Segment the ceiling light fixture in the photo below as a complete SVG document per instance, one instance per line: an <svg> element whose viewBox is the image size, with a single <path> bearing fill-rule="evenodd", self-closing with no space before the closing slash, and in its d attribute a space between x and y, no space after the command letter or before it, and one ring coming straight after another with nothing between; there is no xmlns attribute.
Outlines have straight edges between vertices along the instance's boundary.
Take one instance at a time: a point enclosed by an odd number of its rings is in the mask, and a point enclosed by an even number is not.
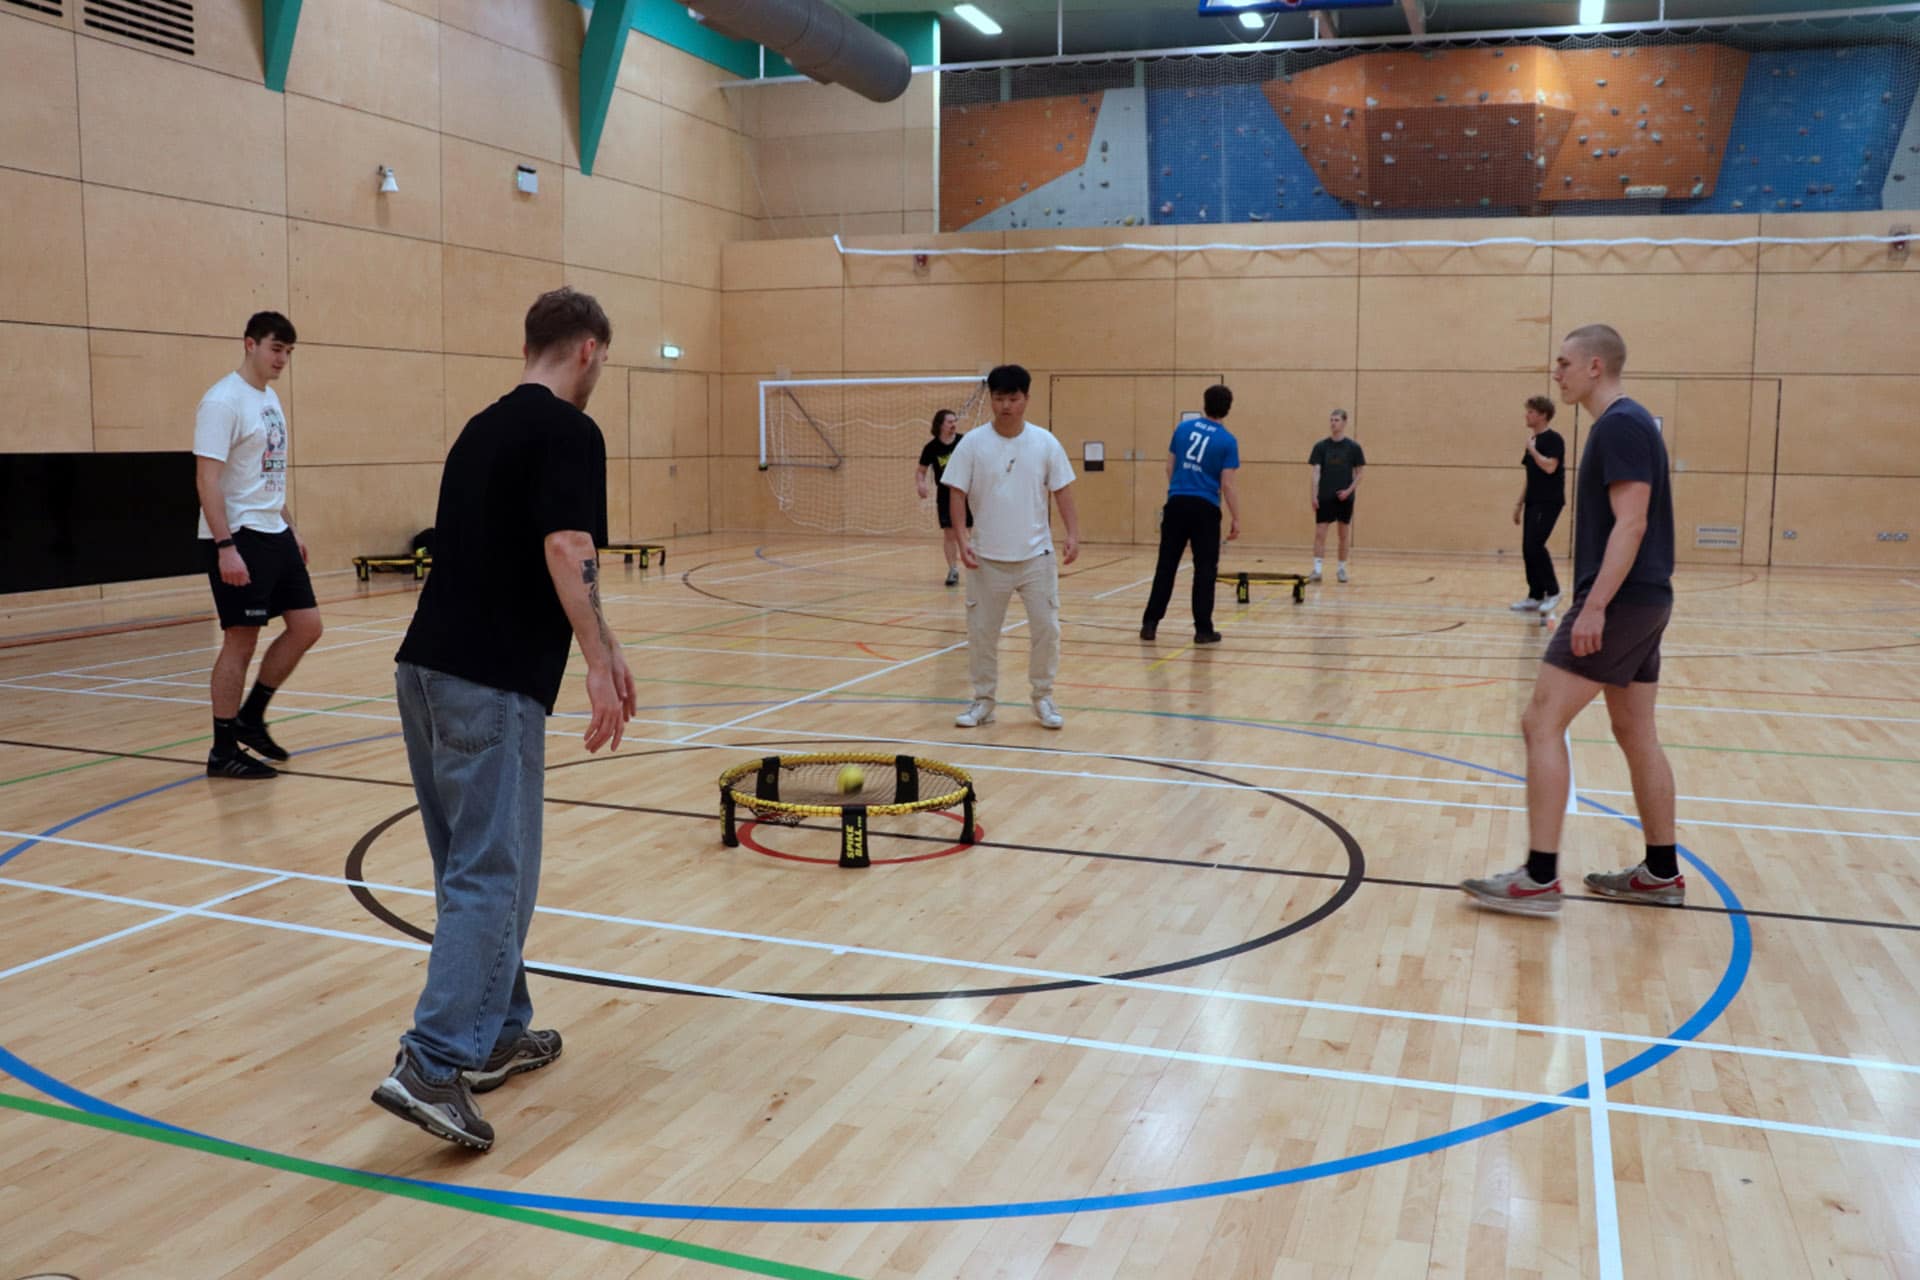
<svg viewBox="0 0 1920 1280"><path fill-rule="evenodd" d="M1260 14L1252 11L1242 11L1239 15L1239 22L1242 27L1249 30L1261 30L1265 24Z"/></svg>
<svg viewBox="0 0 1920 1280"><path fill-rule="evenodd" d="M963 3L956 6L953 13L985 36L997 36L1003 33L1002 26L974 4Z"/></svg>
<svg viewBox="0 0 1920 1280"><path fill-rule="evenodd" d="M1605 0L1580 0L1579 9L1579 24L1583 26L1600 26L1604 21Z"/></svg>

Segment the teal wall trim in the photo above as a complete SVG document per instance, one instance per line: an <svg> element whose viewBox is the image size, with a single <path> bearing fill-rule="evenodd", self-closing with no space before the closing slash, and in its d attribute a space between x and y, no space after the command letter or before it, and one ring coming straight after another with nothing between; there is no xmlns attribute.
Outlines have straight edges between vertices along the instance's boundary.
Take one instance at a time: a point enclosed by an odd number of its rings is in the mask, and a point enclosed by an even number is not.
<svg viewBox="0 0 1920 1280"><path fill-rule="evenodd" d="M938 62L938 14L931 11L921 12L888 12L859 15L859 21L902 47L912 66L927 66ZM789 76L799 74L784 57L768 50L765 73L767 77Z"/></svg>
<svg viewBox="0 0 1920 1280"><path fill-rule="evenodd" d="M629 31L633 28L634 11L640 7L641 0L599 0L592 9L580 57L579 81L580 99L580 157L582 174L591 174L617 80Z"/></svg>
<svg viewBox="0 0 1920 1280"><path fill-rule="evenodd" d="M264 84L271 90L284 93L286 80L303 0L262 0L264 36Z"/></svg>

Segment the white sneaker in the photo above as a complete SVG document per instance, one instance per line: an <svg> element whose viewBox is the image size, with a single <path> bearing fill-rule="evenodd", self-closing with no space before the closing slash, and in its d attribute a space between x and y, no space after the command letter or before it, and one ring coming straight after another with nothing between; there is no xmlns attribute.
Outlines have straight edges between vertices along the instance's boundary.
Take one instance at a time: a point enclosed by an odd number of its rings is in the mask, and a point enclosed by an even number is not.
<svg viewBox="0 0 1920 1280"><path fill-rule="evenodd" d="M1313 582L1318 582L1322 580L1322 566L1320 561L1316 560L1313 565L1309 580Z"/></svg>
<svg viewBox="0 0 1920 1280"><path fill-rule="evenodd" d="M1561 595L1555 594L1546 597L1538 602L1537 609L1543 614L1551 613L1557 606L1561 599Z"/></svg>
<svg viewBox="0 0 1920 1280"><path fill-rule="evenodd" d="M1348 580L1348 570L1346 564L1342 563L1337 566L1337 581L1345 584Z"/></svg>
<svg viewBox="0 0 1920 1280"><path fill-rule="evenodd" d="M1064 719L1049 695L1033 699L1033 709L1036 717L1043 726L1050 729L1060 729L1063 725Z"/></svg>
<svg viewBox="0 0 1920 1280"><path fill-rule="evenodd" d="M1538 612L1541 607L1541 601L1528 597L1514 602L1509 606L1510 610L1518 612Z"/></svg>
<svg viewBox="0 0 1920 1280"><path fill-rule="evenodd" d="M991 700L975 699L966 710L955 717L955 726L967 728L976 727L990 723L994 720L995 705Z"/></svg>

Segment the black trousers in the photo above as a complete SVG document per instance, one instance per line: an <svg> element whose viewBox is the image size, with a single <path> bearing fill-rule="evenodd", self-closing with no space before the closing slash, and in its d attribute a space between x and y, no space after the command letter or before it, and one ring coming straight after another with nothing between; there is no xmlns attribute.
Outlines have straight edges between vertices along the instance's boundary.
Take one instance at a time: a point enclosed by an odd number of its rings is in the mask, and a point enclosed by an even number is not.
<svg viewBox="0 0 1920 1280"><path fill-rule="evenodd" d="M1182 495L1169 498L1163 510L1158 558L1150 596L1142 626L1155 627L1167 612L1179 564L1189 542L1193 546L1194 566L1191 597L1196 636L1213 631L1213 614L1221 535L1221 509L1210 501L1194 496Z"/></svg>
<svg viewBox="0 0 1920 1280"><path fill-rule="evenodd" d="M1523 555L1530 599L1538 600L1561 593L1551 553L1546 545L1563 509L1563 504L1546 505L1527 503L1523 505Z"/></svg>

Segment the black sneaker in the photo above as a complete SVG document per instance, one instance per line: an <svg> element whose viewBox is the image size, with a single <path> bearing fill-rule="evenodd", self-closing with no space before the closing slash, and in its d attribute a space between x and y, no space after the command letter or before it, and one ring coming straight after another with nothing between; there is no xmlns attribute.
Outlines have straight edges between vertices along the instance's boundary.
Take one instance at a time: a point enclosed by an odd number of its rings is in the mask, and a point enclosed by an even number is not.
<svg viewBox="0 0 1920 1280"><path fill-rule="evenodd" d="M207 762L206 771L207 777L256 780L277 777L279 771L256 759L243 750L236 748L229 753L210 752Z"/></svg>
<svg viewBox="0 0 1920 1280"><path fill-rule="evenodd" d="M1157 633L1157 624L1145 624L1140 628L1139 637L1144 641L1152 641L1156 639Z"/></svg>
<svg viewBox="0 0 1920 1280"><path fill-rule="evenodd" d="M489 1150L494 1139L494 1129L482 1117L464 1076L458 1075L446 1083L436 1084L425 1080L411 1052L403 1045L388 1076L370 1096L373 1102L435 1136L478 1151Z"/></svg>
<svg viewBox="0 0 1920 1280"><path fill-rule="evenodd" d="M484 1093L500 1087L511 1076L540 1069L556 1060L562 1054L562 1036L557 1030L527 1030L511 1045L497 1047L482 1068L464 1071L462 1075L474 1093Z"/></svg>
<svg viewBox="0 0 1920 1280"><path fill-rule="evenodd" d="M237 741L243 745L252 748L266 758L276 761L286 761L290 754L276 743L268 733L265 723L254 723L243 720L236 720L234 730Z"/></svg>
<svg viewBox="0 0 1920 1280"><path fill-rule="evenodd" d="M1196 634L1194 641L1194 645L1211 645L1220 643L1224 637L1217 631L1208 631Z"/></svg>

